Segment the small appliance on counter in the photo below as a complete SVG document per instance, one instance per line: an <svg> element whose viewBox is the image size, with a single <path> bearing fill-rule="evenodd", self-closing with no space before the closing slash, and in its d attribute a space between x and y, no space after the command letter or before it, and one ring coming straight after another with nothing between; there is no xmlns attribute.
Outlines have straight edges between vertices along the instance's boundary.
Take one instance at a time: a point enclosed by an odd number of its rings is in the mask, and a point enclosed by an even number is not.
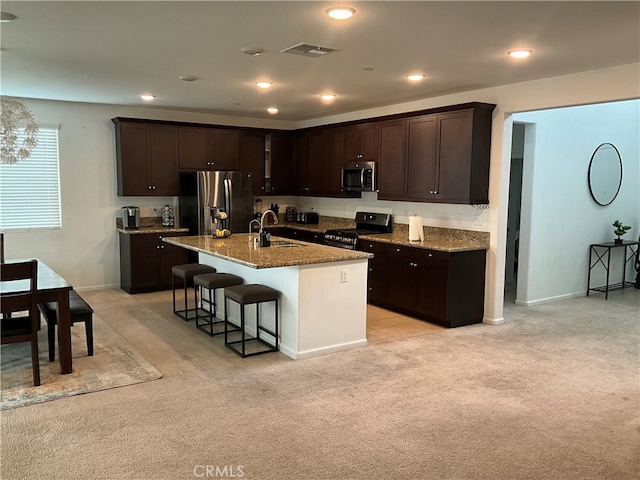
<svg viewBox="0 0 640 480"><path fill-rule="evenodd" d="M319 224L319 217L317 212L298 212L296 216L296 223L303 224Z"/></svg>
<svg viewBox="0 0 640 480"><path fill-rule="evenodd" d="M139 207L133 206L126 206L122 208L122 223L124 229L135 229L139 228L140 215L140 211Z"/></svg>
<svg viewBox="0 0 640 480"><path fill-rule="evenodd" d="M161 215L162 221L162 226L165 227L173 227L174 225L174 216L172 206L168 205L165 205Z"/></svg>
<svg viewBox="0 0 640 480"><path fill-rule="evenodd" d="M285 221L291 223L292 223L296 222L297 218L297 211L296 207L291 206L287 206L285 210Z"/></svg>

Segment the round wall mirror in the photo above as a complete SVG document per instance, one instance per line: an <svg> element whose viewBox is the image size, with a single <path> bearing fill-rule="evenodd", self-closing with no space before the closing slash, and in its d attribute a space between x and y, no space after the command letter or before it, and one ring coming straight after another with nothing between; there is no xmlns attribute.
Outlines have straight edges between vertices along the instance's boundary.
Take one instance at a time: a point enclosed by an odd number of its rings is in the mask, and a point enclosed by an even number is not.
<svg viewBox="0 0 640 480"><path fill-rule="evenodd" d="M603 206L609 205L617 196L621 186L622 180L622 161L619 153L616 147L610 143L604 143L596 148L591 158L588 171L588 182L591 195L596 203Z"/></svg>

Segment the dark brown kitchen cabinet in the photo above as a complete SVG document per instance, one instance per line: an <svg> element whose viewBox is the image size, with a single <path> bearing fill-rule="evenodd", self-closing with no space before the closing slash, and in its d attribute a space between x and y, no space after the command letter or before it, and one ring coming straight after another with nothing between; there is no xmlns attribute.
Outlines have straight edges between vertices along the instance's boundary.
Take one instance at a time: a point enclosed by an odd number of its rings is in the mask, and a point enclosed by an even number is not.
<svg viewBox="0 0 640 480"><path fill-rule="evenodd" d="M406 199L425 201L432 199L436 189L434 185L438 172L437 138L438 124L438 115L427 115L408 119L406 125L407 150L406 155L406 177L404 195Z"/></svg>
<svg viewBox="0 0 640 480"><path fill-rule="evenodd" d="M235 129L212 128L206 127L184 127L179 127L179 163L180 169L187 170L239 170L239 132Z"/></svg>
<svg viewBox="0 0 640 480"><path fill-rule="evenodd" d="M313 243L324 244L324 232L318 231L304 230L288 227L270 227L269 230L273 235Z"/></svg>
<svg viewBox="0 0 640 480"><path fill-rule="evenodd" d="M186 233L172 233L160 234L154 233L134 234L120 233L120 266L121 288L130 294L171 289L171 270L174 265L189 263L190 259L189 251L183 248L168 244L161 240L166 236L182 236Z"/></svg>
<svg viewBox="0 0 640 480"><path fill-rule="evenodd" d="M179 194L178 143L178 127L164 125L122 121L118 118L113 118L116 128L117 186L117 194L121 196L171 196Z"/></svg>
<svg viewBox="0 0 640 480"><path fill-rule="evenodd" d="M253 194L255 197L265 193L265 133L258 131L241 131L239 134L239 170L245 172L251 173Z"/></svg>
<svg viewBox="0 0 640 480"><path fill-rule="evenodd" d="M379 137L380 126L378 122L353 125L345 128L345 139L344 162L370 161L374 161L378 159Z"/></svg>
<svg viewBox="0 0 640 480"><path fill-rule="evenodd" d="M484 250L456 252L444 252L393 244L360 240L359 249L374 253L374 259L369 261L369 299L371 303L447 327L455 327L482 322L484 311L484 293L486 254Z"/></svg>
<svg viewBox="0 0 640 480"><path fill-rule="evenodd" d="M297 186L296 193L302 195L322 195L325 189L326 181L325 155L326 149L324 130L315 130L300 133L296 138L295 161L296 168Z"/></svg>
<svg viewBox="0 0 640 480"><path fill-rule="evenodd" d="M378 199L468 204L488 203L491 124L493 105L483 105L477 107L419 116L381 123L378 183L379 187Z"/></svg>
<svg viewBox="0 0 640 480"><path fill-rule="evenodd" d="M405 198L405 191L404 187L405 183L406 157L405 119L381 122L380 127L380 143L378 161L378 199L391 200L401 200Z"/></svg>
<svg viewBox="0 0 640 480"><path fill-rule="evenodd" d="M360 250L371 253L375 256L369 259L368 264L368 279L367 294L368 302L374 304L385 304L387 297L387 264L386 245L379 242L373 242L364 240L360 242Z"/></svg>
<svg viewBox="0 0 640 480"><path fill-rule="evenodd" d="M271 143L270 187L268 193L276 195L286 195L295 193L294 160L294 132L277 132L273 131L270 133Z"/></svg>
<svg viewBox="0 0 640 480"><path fill-rule="evenodd" d="M340 196L343 191L341 184L341 177L342 167L344 163L345 139L345 128L329 128L324 131L326 148L325 149L324 171L325 177L325 189L324 193L330 196Z"/></svg>

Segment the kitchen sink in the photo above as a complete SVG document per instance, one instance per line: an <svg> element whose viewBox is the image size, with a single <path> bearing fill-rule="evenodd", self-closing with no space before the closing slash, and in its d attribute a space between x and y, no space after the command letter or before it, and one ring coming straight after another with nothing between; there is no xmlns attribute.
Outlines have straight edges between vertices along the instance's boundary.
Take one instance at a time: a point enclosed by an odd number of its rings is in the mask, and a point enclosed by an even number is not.
<svg viewBox="0 0 640 480"><path fill-rule="evenodd" d="M273 247L301 247L305 246L304 244L296 243L284 240L272 240L269 244Z"/></svg>

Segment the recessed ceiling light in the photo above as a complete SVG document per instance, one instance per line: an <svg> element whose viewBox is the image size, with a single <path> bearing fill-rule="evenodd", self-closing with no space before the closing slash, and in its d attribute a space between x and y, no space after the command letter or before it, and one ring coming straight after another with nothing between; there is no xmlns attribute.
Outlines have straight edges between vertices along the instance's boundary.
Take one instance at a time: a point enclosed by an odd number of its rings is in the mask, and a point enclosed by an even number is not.
<svg viewBox="0 0 640 480"><path fill-rule="evenodd" d="M329 102L333 101L336 97L336 95L334 94L322 94L321 97L323 101Z"/></svg>
<svg viewBox="0 0 640 480"><path fill-rule="evenodd" d="M513 58L520 59L526 58L530 56L533 52L533 50L529 49L517 49L515 50L511 50L507 52L508 55Z"/></svg>
<svg viewBox="0 0 640 480"><path fill-rule="evenodd" d="M179 79L183 81L190 82L192 82L198 79L199 78L195 76L183 75L178 77L180 78Z"/></svg>
<svg viewBox="0 0 640 480"><path fill-rule="evenodd" d="M427 76L424 74L408 74L410 75L406 75L407 80L414 82L420 81L424 79Z"/></svg>
<svg viewBox="0 0 640 480"><path fill-rule="evenodd" d="M329 16L334 19L340 20L344 20L352 17L356 12L356 10L350 7L331 7L324 11Z"/></svg>
<svg viewBox="0 0 640 480"><path fill-rule="evenodd" d="M0 12L0 22L4 23L13 21L17 19L17 16L13 14L6 12Z"/></svg>
<svg viewBox="0 0 640 480"><path fill-rule="evenodd" d="M148 102L154 101L156 97L154 95L148 94L142 94L144 95L140 95L140 97L143 101Z"/></svg>
<svg viewBox="0 0 640 480"><path fill-rule="evenodd" d="M260 82L256 82L256 85L261 88L265 89L270 88L273 84L272 82L266 81L258 81Z"/></svg>
<svg viewBox="0 0 640 480"><path fill-rule="evenodd" d="M279 111L279 109L275 107L268 107L267 110L268 113L274 115L278 113Z"/></svg>
<svg viewBox="0 0 640 480"><path fill-rule="evenodd" d="M248 55L254 56L258 56L265 51L263 49L256 47L244 47L240 50L244 53Z"/></svg>

